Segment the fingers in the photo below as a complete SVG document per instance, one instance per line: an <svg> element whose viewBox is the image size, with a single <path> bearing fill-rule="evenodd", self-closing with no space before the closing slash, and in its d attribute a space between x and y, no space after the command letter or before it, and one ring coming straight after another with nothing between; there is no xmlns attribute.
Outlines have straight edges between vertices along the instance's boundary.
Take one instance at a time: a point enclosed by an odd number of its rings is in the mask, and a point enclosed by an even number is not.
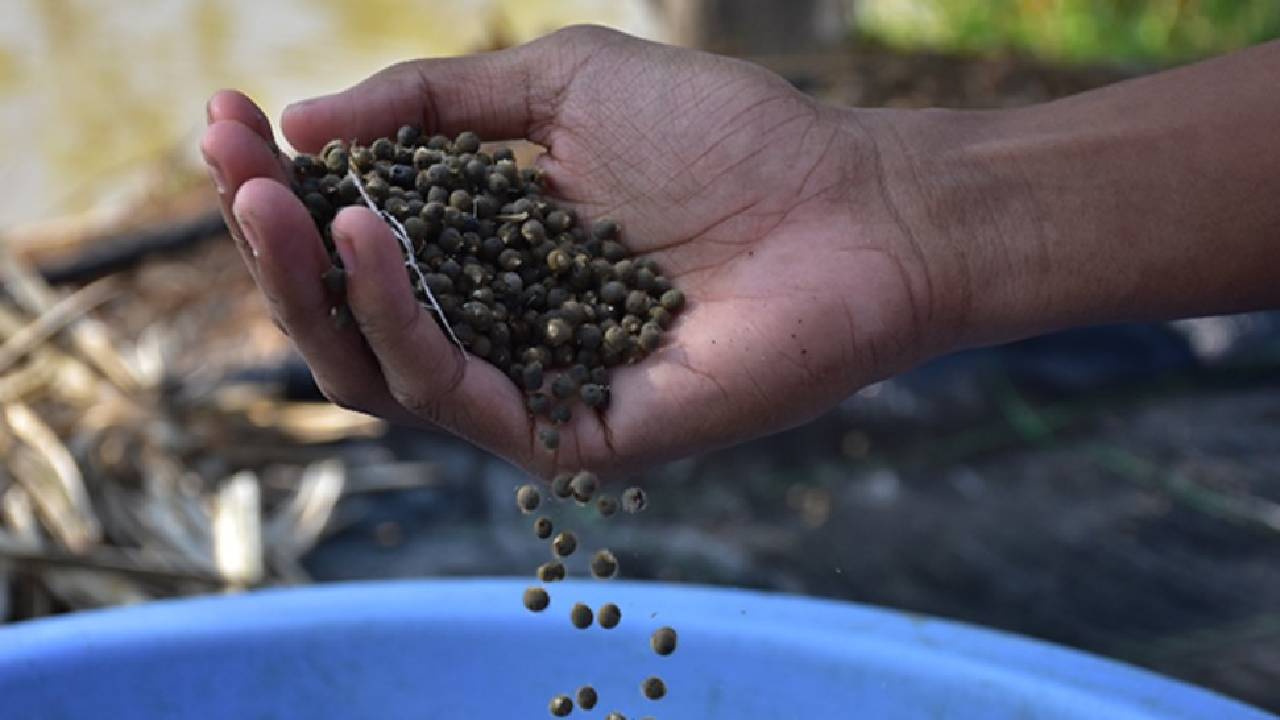
<svg viewBox="0 0 1280 720"><path fill-rule="evenodd" d="M295 147L312 153L333 137L365 141L392 134L403 124L417 124L429 133L455 134L472 129L486 139L496 140L527 137L541 143L545 140L545 129L552 123L562 98L580 64L603 44L631 41L628 36L599 27L571 27L517 48L457 58L418 60L391 66L343 92L298 103L286 109L282 121L284 132Z"/></svg>
<svg viewBox="0 0 1280 720"><path fill-rule="evenodd" d="M255 103L239 91L225 89L217 92L211 97L206 106L207 122L210 125L220 121L233 121L241 123L260 136L265 143L274 144L273 131L267 117Z"/></svg>
<svg viewBox="0 0 1280 720"><path fill-rule="evenodd" d="M526 467L532 458L530 426L519 393L509 379L489 363L477 358L466 358L413 296L398 242L384 222L368 209L355 207L343 210L333 222L333 236L348 272L348 301L358 326L377 359L391 396L411 413Z"/></svg>
<svg viewBox="0 0 1280 720"><path fill-rule="evenodd" d="M257 272L253 248L246 244L245 236L231 210L231 204L242 184L254 178L267 178L285 182L283 170L272 147L268 145L270 127L252 102L238 93L223 90L210 100L208 111L211 122L201 140L201 150L215 185L224 219L233 238L249 270L256 278Z"/></svg>
<svg viewBox="0 0 1280 720"><path fill-rule="evenodd" d="M408 420L409 416L391 398L377 363L354 326L338 328L329 316L330 304L320 277L331 264L309 214L288 188L272 179L257 178L245 183L236 195L233 206L234 214L247 237L258 249L256 260L259 284L277 319L285 329L310 367L318 385L328 398L339 405L396 420Z"/></svg>

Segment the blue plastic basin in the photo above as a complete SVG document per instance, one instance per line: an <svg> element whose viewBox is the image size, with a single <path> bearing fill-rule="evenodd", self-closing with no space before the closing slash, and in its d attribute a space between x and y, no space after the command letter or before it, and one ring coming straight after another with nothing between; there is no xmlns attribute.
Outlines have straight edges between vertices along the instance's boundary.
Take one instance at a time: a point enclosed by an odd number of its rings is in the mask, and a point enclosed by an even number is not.
<svg viewBox="0 0 1280 720"><path fill-rule="evenodd" d="M76 615L0 628L0 717L26 720L214 718L246 719L546 718L549 698L589 682L599 690L600 704L591 714L575 710L573 717L600 717L615 709L632 719L651 714L660 720L770 718L967 719L1262 720L1273 716L1232 701L1134 668L1042 643L966 626L842 603L729 590L639 583L566 582L552 586L552 606L539 616L522 608L523 579L338 585L169 602ZM568 608L575 602L618 602L624 616L619 628L576 630L568 623ZM681 642L674 656L659 658L648 648L649 633L665 623L678 628ZM658 703L641 697L640 682L655 673L667 680L669 695Z"/></svg>

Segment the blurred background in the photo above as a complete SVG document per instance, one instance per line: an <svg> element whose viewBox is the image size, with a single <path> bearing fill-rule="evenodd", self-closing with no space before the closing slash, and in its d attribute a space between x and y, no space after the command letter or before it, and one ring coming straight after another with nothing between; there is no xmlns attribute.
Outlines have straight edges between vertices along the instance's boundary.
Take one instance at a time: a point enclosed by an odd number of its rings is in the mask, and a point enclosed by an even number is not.
<svg viewBox="0 0 1280 720"><path fill-rule="evenodd" d="M0 618L9 621L161 597L359 578L528 574L544 557L512 502L518 471L449 437L392 427L327 405L273 324L226 236L196 150L207 96L218 87L242 87L275 117L288 101L335 90L399 59L499 48L574 22L600 22L643 36L746 57L773 68L803 90L837 103L872 106L1004 107L1034 103L1280 37L1280 4L1272 0L294 0L270 3L242 0L9 0L0 14L0 499ZM626 577L730 585L854 600L1003 628L1125 660L1280 712L1280 313L1258 313L1148 325L1081 329L945 358L861 392L815 423L759 442L666 466L637 479L651 489L651 511L586 526L584 534L617 549Z"/></svg>

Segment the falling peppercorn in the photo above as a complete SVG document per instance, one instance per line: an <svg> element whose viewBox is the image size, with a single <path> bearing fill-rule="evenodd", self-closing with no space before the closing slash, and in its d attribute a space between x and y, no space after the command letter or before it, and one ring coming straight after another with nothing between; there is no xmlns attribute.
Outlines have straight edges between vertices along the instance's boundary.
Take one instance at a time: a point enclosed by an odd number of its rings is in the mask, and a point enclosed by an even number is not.
<svg viewBox="0 0 1280 720"><path fill-rule="evenodd" d="M618 561L612 552L607 549L601 549L594 554L590 562L590 568L593 576L598 579L609 579L615 576L618 570Z"/></svg>
<svg viewBox="0 0 1280 720"><path fill-rule="evenodd" d="M571 622L577 629L587 629L592 624L593 618L592 609L583 603L577 603L571 608L570 615Z"/></svg>
<svg viewBox="0 0 1280 720"><path fill-rule="evenodd" d="M535 520L533 525L535 536L539 539L547 539L551 537L554 529L554 525L550 518L544 516L540 516Z"/></svg>
<svg viewBox="0 0 1280 720"><path fill-rule="evenodd" d="M539 566L536 572L538 579L542 582L554 582L562 580L566 577L566 570L564 564L558 561L550 561Z"/></svg>
<svg viewBox="0 0 1280 720"><path fill-rule="evenodd" d="M642 690L645 697L651 700L661 700L666 694L667 690L663 680L655 676L647 678L642 685Z"/></svg>
<svg viewBox="0 0 1280 720"><path fill-rule="evenodd" d="M572 496L571 482L573 477L573 473L559 473L553 479L551 485L552 494L558 498L562 499L566 499Z"/></svg>
<svg viewBox="0 0 1280 720"><path fill-rule="evenodd" d="M588 471L582 471L573 475L570 485L570 489L573 496L579 503L584 503L590 502L598 487L599 482L596 475Z"/></svg>
<svg viewBox="0 0 1280 720"><path fill-rule="evenodd" d="M625 490L621 497L621 506L624 511L631 514L639 513L647 507L648 502L646 493L641 488L633 486Z"/></svg>
<svg viewBox="0 0 1280 720"><path fill-rule="evenodd" d="M651 647L656 654L663 656L671 655L675 651L677 644L677 633L672 627L662 627L655 631L651 637Z"/></svg>
<svg viewBox="0 0 1280 720"><path fill-rule="evenodd" d="M536 613L541 612L549 606L550 602L549 594L542 588L538 587L529 587L524 591L523 600L525 607L529 610Z"/></svg>
<svg viewBox="0 0 1280 720"><path fill-rule="evenodd" d="M597 614L600 627L607 629L613 629L619 624L622 616L620 609L615 603L605 603L599 609Z"/></svg>
<svg viewBox="0 0 1280 720"><path fill-rule="evenodd" d="M618 501L607 495L600 495L597 500L597 509L600 515L607 518L615 514L618 509Z"/></svg>
<svg viewBox="0 0 1280 720"><path fill-rule="evenodd" d="M598 695L595 689L590 686L583 686L577 692L577 704L581 709L589 711L595 707L598 701Z"/></svg>
<svg viewBox="0 0 1280 720"><path fill-rule="evenodd" d="M551 715L558 717L564 717L570 715L573 709L573 702L568 696L560 695L555 697L550 701L549 708Z"/></svg>
<svg viewBox="0 0 1280 720"><path fill-rule="evenodd" d="M552 548L556 556L561 557L567 557L573 554L578 546L577 539L574 533L570 531L564 531L556 535L552 542Z"/></svg>
<svg viewBox="0 0 1280 720"><path fill-rule="evenodd" d="M531 513L537 509L541 501L541 496L536 487L530 484L526 484L519 487L517 491L517 503L521 511L525 514Z"/></svg>

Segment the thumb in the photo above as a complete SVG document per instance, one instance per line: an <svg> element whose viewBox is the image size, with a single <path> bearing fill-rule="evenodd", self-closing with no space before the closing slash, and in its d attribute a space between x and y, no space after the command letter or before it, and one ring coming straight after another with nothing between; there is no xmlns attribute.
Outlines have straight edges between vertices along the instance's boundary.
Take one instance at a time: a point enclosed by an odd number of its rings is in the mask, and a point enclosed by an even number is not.
<svg viewBox="0 0 1280 720"><path fill-rule="evenodd" d="M499 51L454 58L414 60L393 65L342 92L293 104L284 111L281 127L293 147L311 153L333 138L368 142L378 137L393 135L402 124L418 125L427 133L453 135L468 129L488 140L527 138L546 145L547 134L559 111L560 103L581 64L602 46L635 40L619 32L596 26L572 26L520 46Z"/></svg>

